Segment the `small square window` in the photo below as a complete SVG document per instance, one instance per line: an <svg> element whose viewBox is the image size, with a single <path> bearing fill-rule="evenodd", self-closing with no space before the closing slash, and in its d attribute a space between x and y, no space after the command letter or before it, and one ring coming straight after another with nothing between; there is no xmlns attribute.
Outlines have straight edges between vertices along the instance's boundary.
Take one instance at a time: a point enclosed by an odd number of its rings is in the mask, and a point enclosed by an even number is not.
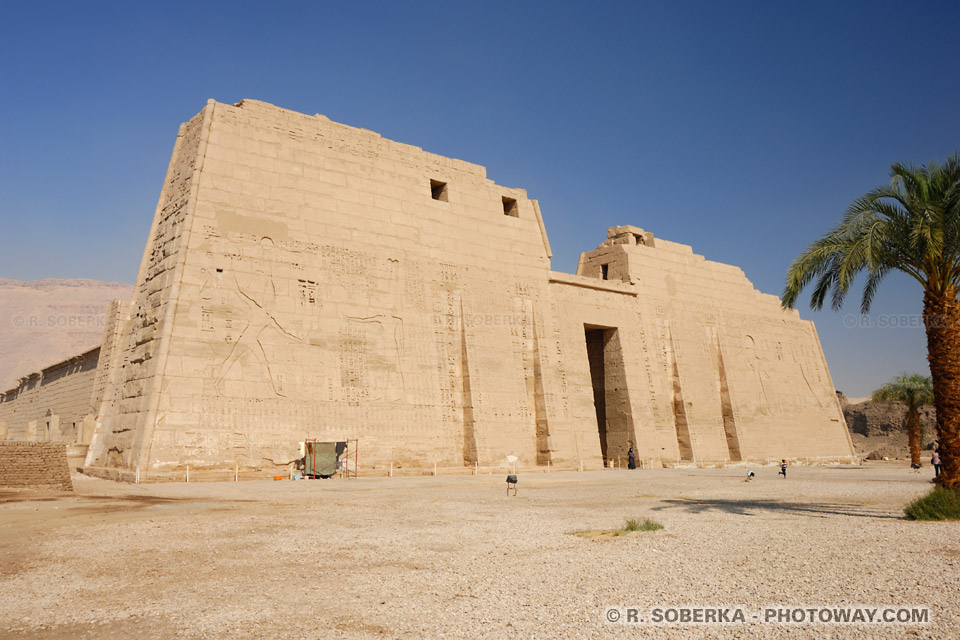
<svg viewBox="0 0 960 640"><path fill-rule="evenodd" d="M503 208L504 214L513 217L519 217L519 210L517 200L505 197L502 197Z"/></svg>
<svg viewBox="0 0 960 640"><path fill-rule="evenodd" d="M430 180L432 198L435 200L447 202L448 198L447 183L434 180Z"/></svg>

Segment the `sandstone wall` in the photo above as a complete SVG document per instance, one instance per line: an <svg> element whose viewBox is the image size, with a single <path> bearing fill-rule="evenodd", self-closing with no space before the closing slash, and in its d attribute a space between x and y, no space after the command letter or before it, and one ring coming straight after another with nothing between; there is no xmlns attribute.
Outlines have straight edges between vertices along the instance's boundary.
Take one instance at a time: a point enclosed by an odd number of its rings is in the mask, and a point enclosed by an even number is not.
<svg viewBox="0 0 960 640"><path fill-rule="evenodd" d="M124 332L128 330L130 306L130 302L125 300L113 300L109 308L104 328L102 343L100 350L98 366L92 386L89 404L94 415L97 415L108 389L113 382L112 377L121 369L122 359L122 343ZM90 443L89 434L83 442Z"/></svg>
<svg viewBox="0 0 960 640"><path fill-rule="evenodd" d="M620 457L625 460L631 445L645 457L660 459L658 442L654 425L645 417L642 393L650 384L641 356L646 348L635 290L628 285L554 272L550 279L551 305L554 317L554 340L556 357L552 359L548 384L552 423L560 449L567 452L566 458L589 458L605 451L608 461ZM603 364L603 373L592 371L587 335L588 330L597 331L594 364ZM606 444L600 436L597 403L604 407L608 426ZM602 380L602 392L594 393L595 384L600 385ZM616 329L615 335L603 335L611 329Z"/></svg>
<svg viewBox="0 0 960 640"><path fill-rule="evenodd" d="M22 379L18 387L0 395L0 437L17 441L50 441L70 443L88 442L93 426L95 412L91 409L90 399L99 360L99 347ZM87 437L84 441L85 426Z"/></svg>
<svg viewBox="0 0 960 640"><path fill-rule="evenodd" d="M605 245L582 257L578 275L553 273L540 207L523 192L488 181L482 167L381 138L377 134L250 100L231 106L212 102L180 130L145 252L135 294L94 397L103 396L87 465L152 469L210 465L264 466L293 460L303 439L359 439L365 465L496 465L515 455L525 464L599 464L635 446L643 456L662 461L852 455L813 326L754 289L738 268L706 262L686 247L626 228L614 229Z"/></svg>
<svg viewBox="0 0 960 640"><path fill-rule="evenodd" d="M103 464L137 466L141 461L132 457L132 451L148 451L157 419L157 408L162 391L160 381L164 371L173 314L176 308L186 252L185 238L193 221L189 216L195 205L200 172L213 104L180 127L141 264L132 302L127 312L122 333L120 354L115 363L116 369L107 374L98 415L97 429L91 442L88 460L99 460Z"/></svg>
<svg viewBox="0 0 960 640"><path fill-rule="evenodd" d="M653 431L639 436L640 448L685 460L777 459L783 457L850 457L853 450L813 324L800 319L796 310L781 310L778 298L757 292L739 268L706 260L687 246L665 241L635 227L612 228L605 243L581 257L579 274L602 279L605 270L608 280L632 284L636 291L636 332L644 337L641 349L629 355L641 362L647 377L640 381L635 414Z"/></svg>
<svg viewBox="0 0 960 640"><path fill-rule="evenodd" d="M410 464L493 462L513 453L533 461L537 454L534 318L546 301L549 258L537 207L522 190L500 187L485 178L484 168L383 139L379 135L247 100L238 107L212 103L181 131L144 259L124 344L121 368L101 410L100 436L91 448L89 463L152 466L230 463L256 465L293 459L303 438L362 438L366 460Z"/></svg>
<svg viewBox="0 0 960 640"><path fill-rule="evenodd" d="M53 443L11 442L0 442L0 486L11 487L45 488L72 491L73 489L67 462L66 445Z"/></svg>

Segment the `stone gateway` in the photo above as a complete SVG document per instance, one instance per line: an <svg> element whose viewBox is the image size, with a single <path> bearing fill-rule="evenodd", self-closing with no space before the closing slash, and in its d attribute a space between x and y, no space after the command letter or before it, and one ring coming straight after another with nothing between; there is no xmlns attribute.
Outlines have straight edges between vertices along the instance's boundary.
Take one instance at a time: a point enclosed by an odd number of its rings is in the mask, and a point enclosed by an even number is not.
<svg viewBox="0 0 960 640"><path fill-rule="evenodd" d="M115 306L116 319L101 351L96 426L86 462L91 467L162 470L188 465L220 467L282 465L296 458L303 440L359 440L364 466L492 466L516 455L521 464L597 468L634 450L639 461L652 465L794 458L853 459L852 447L814 326L753 287L739 268L709 261L680 245L633 226L613 227L595 250L581 254L576 275L551 271L551 249L538 203L521 190L488 181L483 167L384 139L378 134L246 99L235 106L210 101L178 134L130 304Z"/></svg>

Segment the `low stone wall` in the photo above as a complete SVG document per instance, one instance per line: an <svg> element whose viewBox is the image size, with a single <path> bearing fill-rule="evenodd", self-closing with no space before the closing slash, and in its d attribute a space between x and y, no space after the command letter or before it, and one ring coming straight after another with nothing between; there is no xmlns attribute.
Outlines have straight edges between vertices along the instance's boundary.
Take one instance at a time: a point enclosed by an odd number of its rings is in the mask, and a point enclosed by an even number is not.
<svg viewBox="0 0 960 640"><path fill-rule="evenodd" d="M10 442L0 442L0 486L7 487L43 488L72 491L73 487L67 462L66 445L58 443Z"/></svg>
<svg viewBox="0 0 960 640"><path fill-rule="evenodd" d="M78 471L84 464L89 445L85 444L68 444L66 447L66 455L70 471Z"/></svg>
<svg viewBox="0 0 960 640"><path fill-rule="evenodd" d="M100 347L98 347L22 378L18 387L0 394L0 435L6 429L5 438L13 441L80 443L89 443L95 422L97 407L91 405L91 397L98 368Z"/></svg>

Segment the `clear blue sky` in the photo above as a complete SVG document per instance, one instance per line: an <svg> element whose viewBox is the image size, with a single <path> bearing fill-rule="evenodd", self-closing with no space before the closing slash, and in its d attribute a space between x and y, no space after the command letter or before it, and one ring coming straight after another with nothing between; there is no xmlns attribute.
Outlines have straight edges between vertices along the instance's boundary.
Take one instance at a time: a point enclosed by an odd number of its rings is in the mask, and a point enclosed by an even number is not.
<svg viewBox="0 0 960 640"><path fill-rule="evenodd" d="M740 265L760 290L779 295L787 265L803 247L833 224L854 197L886 180L890 162L941 160L960 148L960 2L630 2L495 2L271 2L5 2L0 18L0 278L80 277L133 283L178 125L201 109L208 98L230 103L248 97L366 128L437 153L485 165L493 181L524 189L541 203L558 270L574 271L578 254L601 242L608 226L634 223L664 238L689 244L708 258ZM816 321L836 385L850 396L864 395L902 369L926 371L923 329L847 329L859 301L852 298L843 313L800 311ZM877 296L874 315L919 313L921 293L906 277L893 277Z"/></svg>

